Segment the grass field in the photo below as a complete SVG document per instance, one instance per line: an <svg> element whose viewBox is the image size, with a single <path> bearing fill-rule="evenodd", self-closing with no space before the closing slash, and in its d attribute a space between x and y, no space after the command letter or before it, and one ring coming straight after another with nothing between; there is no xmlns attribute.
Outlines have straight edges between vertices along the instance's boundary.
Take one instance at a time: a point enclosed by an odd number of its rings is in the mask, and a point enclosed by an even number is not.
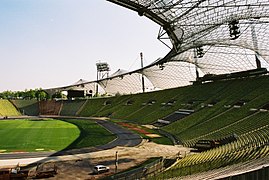
<svg viewBox="0 0 269 180"><path fill-rule="evenodd" d="M102 127L93 121L89 120L67 119L69 120L64 120L77 126L80 130L80 136L67 147L65 148L68 149L77 149L85 147L89 147L106 144L111 141L115 139L116 139L117 136L112 134Z"/></svg>
<svg viewBox="0 0 269 180"><path fill-rule="evenodd" d="M51 119L44 119L34 120L25 119L21 120L0 120L0 153L7 152L25 152L48 151L58 151L63 149L67 149L87 147L94 146L107 143L115 138L114 135L112 135L103 128L98 125L93 121L73 120L64 121Z"/></svg>
<svg viewBox="0 0 269 180"><path fill-rule="evenodd" d="M72 124L57 120L48 119L36 120L29 120L26 119L22 120L8 120L0 121L0 151L4 152L5 151L10 152L19 151L24 152L39 151L52 151L56 150L57 151L63 149L73 142L74 140L78 138L80 133L79 128Z"/></svg>

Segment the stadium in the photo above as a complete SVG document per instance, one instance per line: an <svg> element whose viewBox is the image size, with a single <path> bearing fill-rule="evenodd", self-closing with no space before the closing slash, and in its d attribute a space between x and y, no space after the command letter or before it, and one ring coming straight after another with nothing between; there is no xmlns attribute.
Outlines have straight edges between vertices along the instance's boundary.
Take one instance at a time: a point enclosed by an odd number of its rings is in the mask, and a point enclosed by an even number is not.
<svg viewBox="0 0 269 180"><path fill-rule="evenodd" d="M151 20L160 26L158 40L171 49L167 55L143 67L143 54L141 53L141 68L133 71L119 70L109 76L109 65L105 63L97 63L97 79L93 81L81 80L71 85L43 90L49 98L4 98L0 100L0 179L26 178L73 179L219 179L257 180L269 178L269 122L269 97L268 56L269 30L268 26L269 4L264 0L238 0L232 1L218 0L178 1L174 0L154 1L132 0L107 0L107 2L123 7ZM94 174L93 169L98 163L110 167L108 172ZM60 96L63 92L68 94L64 97Z"/></svg>

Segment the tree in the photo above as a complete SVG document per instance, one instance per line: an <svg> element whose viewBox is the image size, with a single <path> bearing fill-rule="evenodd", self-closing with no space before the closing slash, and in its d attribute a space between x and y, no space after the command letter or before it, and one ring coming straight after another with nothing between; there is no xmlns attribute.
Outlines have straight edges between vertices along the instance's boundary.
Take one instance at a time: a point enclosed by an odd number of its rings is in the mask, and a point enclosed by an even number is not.
<svg viewBox="0 0 269 180"><path fill-rule="evenodd" d="M66 98L66 96L60 92L56 92L56 93L52 95L52 98L57 98L61 99Z"/></svg>
<svg viewBox="0 0 269 180"><path fill-rule="evenodd" d="M35 98L38 100L44 100L49 99L49 96L44 90L40 89L36 89L35 94Z"/></svg>
<svg viewBox="0 0 269 180"><path fill-rule="evenodd" d="M32 89L28 90L26 89L23 91L17 91L13 92L11 91L5 91L1 93L0 94L0 99L33 99L42 100L49 99L50 97L45 91L40 88L41 89Z"/></svg>

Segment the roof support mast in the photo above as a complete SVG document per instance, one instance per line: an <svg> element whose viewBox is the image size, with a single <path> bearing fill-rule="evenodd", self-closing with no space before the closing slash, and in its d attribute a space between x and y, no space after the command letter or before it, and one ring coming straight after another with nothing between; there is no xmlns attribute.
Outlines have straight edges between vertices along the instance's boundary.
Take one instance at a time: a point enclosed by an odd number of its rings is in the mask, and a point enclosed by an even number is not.
<svg viewBox="0 0 269 180"><path fill-rule="evenodd" d="M198 65L198 57L196 48L194 48L194 52L195 64L196 80L197 82L199 80L199 76Z"/></svg>
<svg viewBox="0 0 269 180"><path fill-rule="evenodd" d="M145 92L145 88L144 77L143 73L141 71L142 77L142 92L144 93ZM143 70L143 54L141 51L140 55L141 59L141 67Z"/></svg>
<svg viewBox="0 0 269 180"><path fill-rule="evenodd" d="M258 49L258 43L257 36L255 31L255 27L252 23L251 27L252 39L255 51L255 57L257 69L261 68L261 63L259 59L257 51Z"/></svg>

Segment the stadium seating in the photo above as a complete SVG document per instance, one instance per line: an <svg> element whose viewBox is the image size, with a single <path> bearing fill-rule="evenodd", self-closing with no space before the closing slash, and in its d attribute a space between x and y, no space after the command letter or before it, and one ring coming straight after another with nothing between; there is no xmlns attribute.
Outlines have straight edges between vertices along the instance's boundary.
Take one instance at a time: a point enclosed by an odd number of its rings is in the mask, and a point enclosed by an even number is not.
<svg viewBox="0 0 269 180"><path fill-rule="evenodd" d="M94 103L91 105L100 105L93 114L100 116L105 116L109 114L111 118L129 120L139 124L148 124L164 118L173 113L179 109L187 109L195 111L188 116L161 128L174 135L183 142L183 145L191 147L199 140L208 139L221 139L232 134L238 135L238 140L201 153L188 156L178 161L174 168L162 175L166 178L177 176L182 176L225 166L267 156L269 152L267 144L269 139L269 126L268 122L269 114L267 108L269 92L265 91L269 86L269 78L266 76L260 77L246 78L202 84L173 89L142 94L121 96L116 98L110 98L111 106L104 106L105 98L98 100L89 100L88 103ZM129 105L126 105L128 101L133 102ZM169 101L174 102L167 106Z"/></svg>
<svg viewBox="0 0 269 180"><path fill-rule="evenodd" d="M199 172L207 171L211 169L215 169L238 163L243 162L254 159L261 158L265 157L269 155L269 146L267 145L269 136L269 126L267 125L257 129L250 132L244 134L240 136L238 140L229 144L204 152L187 156L185 158L178 160L177 165L170 170L161 175L160 177L166 177L166 178L178 176L183 176L193 174Z"/></svg>
<svg viewBox="0 0 269 180"><path fill-rule="evenodd" d="M158 127L174 136L182 142L184 146L192 147L200 140L215 140L222 139L233 134L238 136L238 140L206 151L201 153L188 156L178 161L176 166L162 175L168 178L175 176L182 176L208 170L267 156L269 153L268 143L269 139L269 126L268 122L269 116L268 110L269 82L268 76L262 76L260 77L254 77L230 80L220 81L165 90L146 93L95 98L85 100L63 101L43 101L39 102L39 110L41 114L71 116L82 116L86 117L95 116L99 117L104 116L116 119L127 120L139 124L152 124L159 119L166 119L170 121L164 126ZM27 110L27 106L36 105L34 102L26 102L12 101L16 106L29 114L34 114L37 110ZM174 113L183 109L193 112L185 116L176 116ZM1 106L4 102L13 105L8 101L2 100L0 106L0 116L3 115L3 111L6 107Z"/></svg>
<svg viewBox="0 0 269 180"><path fill-rule="evenodd" d="M21 114L11 102L7 100L1 100L0 98L0 116L4 117L7 116L17 116L21 115Z"/></svg>
<svg viewBox="0 0 269 180"><path fill-rule="evenodd" d="M62 107L60 113L60 115L67 116L76 116L77 114L83 106L85 104L86 100L75 100L77 101L69 100L66 100L62 101Z"/></svg>
<svg viewBox="0 0 269 180"><path fill-rule="evenodd" d="M39 108L38 101L36 100L11 100L11 101L23 115L35 116L39 115Z"/></svg>
<svg viewBox="0 0 269 180"><path fill-rule="evenodd" d="M184 118L188 116L194 112L194 110L180 109L171 114L161 119L158 119L157 122L155 122L152 124L158 127L161 127L167 125Z"/></svg>

